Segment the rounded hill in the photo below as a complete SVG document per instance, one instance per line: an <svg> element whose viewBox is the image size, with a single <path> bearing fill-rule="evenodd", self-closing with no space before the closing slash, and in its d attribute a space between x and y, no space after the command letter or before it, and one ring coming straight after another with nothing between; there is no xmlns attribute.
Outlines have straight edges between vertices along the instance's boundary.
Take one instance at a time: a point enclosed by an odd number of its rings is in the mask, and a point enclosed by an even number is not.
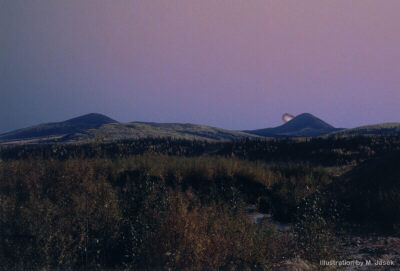
<svg viewBox="0 0 400 271"><path fill-rule="evenodd" d="M44 140L49 139L56 139L69 134L80 132L84 130L96 128L100 127L103 125L118 122L106 116L101 114L92 113L78 117L61 122L49 123L42 124L14 131L4 134L0 135L0 142L15 141L27 141L37 139L39 138Z"/></svg>
<svg viewBox="0 0 400 271"><path fill-rule="evenodd" d="M304 113L297 116L283 125L274 128L270 128L248 131L246 132L262 136L271 137L307 137L320 136L325 135L337 130L336 128L320 119L309 113Z"/></svg>

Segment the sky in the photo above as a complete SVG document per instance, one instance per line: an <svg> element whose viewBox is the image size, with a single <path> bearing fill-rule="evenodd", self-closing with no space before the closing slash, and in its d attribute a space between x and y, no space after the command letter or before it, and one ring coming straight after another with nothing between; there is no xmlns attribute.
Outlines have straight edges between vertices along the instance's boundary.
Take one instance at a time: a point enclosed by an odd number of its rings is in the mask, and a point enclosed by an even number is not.
<svg viewBox="0 0 400 271"><path fill-rule="evenodd" d="M64 120L91 112L101 113L120 121L178 122L202 124L237 130L273 127L282 124L281 116L286 112L295 115L308 112L337 127L350 127L383 122L400 122L400 1L396 0L273 0L204 0L200 1L174 0L71 0L65 1L43 0L1 0L0 5L0 133L36 124Z"/></svg>

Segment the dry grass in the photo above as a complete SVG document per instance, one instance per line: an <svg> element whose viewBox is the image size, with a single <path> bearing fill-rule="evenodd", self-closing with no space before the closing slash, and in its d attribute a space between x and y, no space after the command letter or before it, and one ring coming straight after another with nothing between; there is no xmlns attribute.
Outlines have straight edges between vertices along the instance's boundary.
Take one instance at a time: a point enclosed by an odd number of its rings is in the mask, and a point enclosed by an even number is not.
<svg viewBox="0 0 400 271"><path fill-rule="evenodd" d="M68 159L64 161L35 159L0 161L0 215L2 247L8 262L5 266L12 269L97 268L160 269L171 268L175 270L241 270L245 269L260 270L267 269L271 264L292 253L289 238L273 231L268 225L256 225L249 222L245 212L244 199L255 201L259 188L268 189L280 182L294 183L296 178L305 185L319 182L315 170L305 168L301 173L296 167L272 165L256 162L249 162L233 158L188 158L154 155L145 155L118 159Z"/></svg>

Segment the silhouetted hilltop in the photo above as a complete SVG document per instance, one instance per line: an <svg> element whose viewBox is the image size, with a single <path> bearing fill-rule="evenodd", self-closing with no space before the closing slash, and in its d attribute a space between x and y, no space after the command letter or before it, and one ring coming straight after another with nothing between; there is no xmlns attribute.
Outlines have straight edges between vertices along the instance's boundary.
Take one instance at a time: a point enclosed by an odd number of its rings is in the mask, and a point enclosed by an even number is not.
<svg viewBox="0 0 400 271"><path fill-rule="evenodd" d="M91 126L96 127L106 124L113 123L118 123L118 121L112 119L107 116L101 114L95 113L90 113L92 114L88 114L65 121L63 123L68 125L68 124L83 128Z"/></svg>
<svg viewBox="0 0 400 271"><path fill-rule="evenodd" d="M245 132L257 135L268 137L309 137L326 135L335 131L340 130L325 122L309 113L304 113L297 116L290 121L280 126L273 128L268 128L255 130L245 131Z"/></svg>
<svg viewBox="0 0 400 271"><path fill-rule="evenodd" d="M49 123L42 124L14 131L0 135L0 142L15 141L29 140L41 138L42 139L53 139L61 137L70 134L80 132L84 130L90 129L97 128L103 125L113 123L118 123L118 122L106 116L99 114L92 113L78 117L61 122Z"/></svg>

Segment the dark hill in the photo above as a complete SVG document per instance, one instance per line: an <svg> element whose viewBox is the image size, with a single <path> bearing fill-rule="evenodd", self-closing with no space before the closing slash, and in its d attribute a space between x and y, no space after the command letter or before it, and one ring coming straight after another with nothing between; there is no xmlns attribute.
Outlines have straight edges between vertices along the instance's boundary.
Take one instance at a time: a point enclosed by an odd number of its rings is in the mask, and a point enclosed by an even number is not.
<svg viewBox="0 0 400 271"><path fill-rule="evenodd" d="M89 114L74 118L63 122L63 123L68 125L68 124L83 128L90 127L90 128L94 127L98 127L105 124L114 123L118 123L117 121L110 118L104 115L95 113L90 113L92 114Z"/></svg>
<svg viewBox="0 0 400 271"><path fill-rule="evenodd" d="M51 123L42 124L14 131L0 135L0 142L18 141L31 140L39 138L44 139L55 139L66 135L83 131L89 129L98 128L103 125L118 122L106 116L99 114L92 113L68 120L67 121Z"/></svg>
<svg viewBox="0 0 400 271"><path fill-rule="evenodd" d="M268 137L309 137L326 135L335 131L340 130L332 126L318 118L308 113L304 113L294 118L290 121L280 126L273 128L268 128L255 130L245 131L245 132L257 135Z"/></svg>
<svg viewBox="0 0 400 271"><path fill-rule="evenodd" d="M309 203L313 200L318 199L318 204L326 214L328 214L327 218L331 217L332 207L339 212L341 219L352 224L358 224L371 229L378 227L391 230L394 225L400 225L400 152L394 152L372 160L366 161L327 186L318 193L313 194L309 199Z"/></svg>

